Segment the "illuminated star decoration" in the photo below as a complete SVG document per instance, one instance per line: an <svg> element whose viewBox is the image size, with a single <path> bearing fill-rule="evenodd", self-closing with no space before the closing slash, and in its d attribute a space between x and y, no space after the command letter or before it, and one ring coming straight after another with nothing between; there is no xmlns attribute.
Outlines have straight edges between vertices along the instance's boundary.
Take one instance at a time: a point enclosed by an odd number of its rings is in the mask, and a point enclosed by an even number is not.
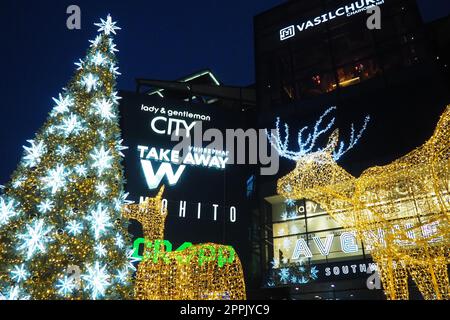
<svg viewBox="0 0 450 320"><path fill-rule="evenodd" d="M95 188L97 193L102 197L104 197L108 192L108 187L106 183L104 182L99 182L96 186Z"/></svg>
<svg viewBox="0 0 450 320"><path fill-rule="evenodd" d="M118 233L117 232L115 239L115 244L119 249L120 247L120 249L124 247L124 241L122 236Z"/></svg>
<svg viewBox="0 0 450 320"><path fill-rule="evenodd" d="M116 277L117 280L122 283L125 284L128 282L129 273L127 268L126 268L122 270L118 270Z"/></svg>
<svg viewBox="0 0 450 320"><path fill-rule="evenodd" d="M63 296L66 296L72 293L76 286L74 279L71 277L64 276L64 278L60 279L56 285L56 286L58 289L58 293Z"/></svg>
<svg viewBox="0 0 450 320"><path fill-rule="evenodd" d="M295 204L295 200L291 199L286 199L285 202L287 206L294 206Z"/></svg>
<svg viewBox="0 0 450 320"><path fill-rule="evenodd" d="M101 40L102 39L100 35L97 35L95 39L93 40L89 40L89 41L91 44L90 48L91 47L96 47L100 44Z"/></svg>
<svg viewBox="0 0 450 320"><path fill-rule="evenodd" d="M110 70L110 72L114 75L120 75L122 74L118 71L119 69L120 68L113 66L115 65L111 65Z"/></svg>
<svg viewBox="0 0 450 320"><path fill-rule="evenodd" d="M314 267L311 267L310 271L310 275L313 280L314 278L314 280L318 278L318 272L320 271L318 271L316 266L312 266Z"/></svg>
<svg viewBox="0 0 450 320"><path fill-rule="evenodd" d="M18 188L22 186L23 182L25 182L26 179L24 177L20 177L18 178L14 181L12 185L13 185L13 188Z"/></svg>
<svg viewBox="0 0 450 320"><path fill-rule="evenodd" d="M103 130L98 130L98 133L101 138L101 140L104 140L106 138L105 131Z"/></svg>
<svg viewBox="0 0 450 320"><path fill-rule="evenodd" d="M76 236L82 232L83 227L81 223L75 220L73 220L69 222L66 228L68 230L69 234L71 234L74 236Z"/></svg>
<svg viewBox="0 0 450 320"><path fill-rule="evenodd" d="M297 213L296 211L292 211L288 213L288 217L286 218L291 219L292 219L297 217Z"/></svg>
<svg viewBox="0 0 450 320"><path fill-rule="evenodd" d="M92 58L92 63L93 61L94 65L99 66L103 65L106 61L105 55L104 57L100 52L97 52Z"/></svg>
<svg viewBox="0 0 450 320"><path fill-rule="evenodd" d="M44 189L51 189L51 193L54 194L66 185L66 178L69 173L62 164L58 164L56 168L48 171L47 176L46 176L41 179L44 185Z"/></svg>
<svg viewBox="0 0 450 320"><path fill-rule="evenodd" d="M52 210L54 207L53 201L47 199L43 201L37 206L38 211L43 214L44 214Z"/></svg>
<svg viewBox="0 0 450 320"><path fill-rule="evenodd" d="M128 197L129 193L127 193L121 192L120 196L118 198L114 199L115 207L115 208L117 211L121 211L124 204L125 205L126 205L134 203L134 201L129 200L125 199Z"/></svg>
<svg viewBox="0 0 450 320"><path fill-rule="evenodd" d="M10 277L18 283L25 280L29 277L30 274L29 273L26 269L24 264L21 264L23 265L13 267L15 269L11 271L12 277Z"/></svg>
<svg viewBox="0 0 450 320"><path fill-rule="evenodd" d="M98 76L91 73L86 74L88 75L84 75L80 81L80 84L86 88L86 92L90 93L92 90L96 90L98 85L98 80L99 80Z"/></svg>
<svg viewBox="0 0 450 320"><path fill-rule="evenodd" d="M120 156L125 157L125 156L122 151L126 150L130 147L126 146L122 146L123 140L122 138L121 140L117 141L116 148Z"/></svg>
<svg viewBox="0 0 450 320"><path fill-rule="evenodd" d="M95 250L96 254L100 257L102 257L106 256L107 251L104 245L100 243L95 246Z"/></svg>
<svg viewBox="0 0 450 320"><path fill-rule="evenodd" d="M80 177L85 177L87 174L87 170L86 166L82 165L78 165L74 167L74 169L77 175L82 176Z"/></svg>
<svg viewBox="0 0 450 320"><path fill-rule="evenodd" d="M116 34L116 31L114 30L121 30L121 28L116 26L116 22L113 22L111 16L108 14L106 21L102 19L100 19L101 21L100 23L96 23L93 25L100 27L98 30L98 32L104 32L104 34L108 35L111 33Z"/></svg>
<svg viewBox="0 0 450 320"><path fill-rule="evenodd" d="M63 133L64 137L68 137L73 133L74 135L78 135L83 128L81 121L80 121L76 115L72 114L70 114L70 116L62 120L63 123L59 126L57 128L61 130Z"/></svg>
<svg viewBox="0 0 450 320"><path fill-rule="evenodd" d="M127 267L127 269L131 270L136 271L136 267L134 265L135 262L140 262L141 260L141 258L133 256L134 252L134 249L132 248L128 250L127 249L127 254L126 254L128 262Z"/></svg>
<svg viewBox="0 0 450 320"><path fill-rule="evenodd" d="M32 145L30 147L22 146L25 150L26 154L24 158L26 168L27 167L33 167L37 165L40 162L41 158L46 151L47 150L45 145L43 141L40 141L36 144L35 140L28 140L26 141Z"/></svg>
<svg viewBox="0 0 450 320"><path fill-rule="evenodd" d="M3 198L5 197L0 197L0 226L7 224L10 220L12 218L16 215L17 215L17 210L16 212L14 200L10 199L7 201Z"/></svg>
<svg viewBox="0 0 450 320"><path fill-rule="evenodd" d="M275 258L273 258L271 262L269 263L271 263L273 268L278 268L279 264L279 260Z"/></svg>
<svg viewBox="0 0 450 320"><path fill-rule="evenodd" d="M18 235L19 239L23 240L22 246L19 246L19 250L26 251L26 260L29 260L36 252L45 253L46 251L45 243L49 242L47 235L52 229L52 227L45 227L43 219L38 219L31 225L26 226L27 230L25 233Z"/></svg>
<svg viewBox="0 0 450 320"><path fill-rule="evenodd" d="M10 287L8 292L6 294L2 294L0 291L0 300L29 300L31 296L27 295L22 296L21 297L22 293L17 285L16 286Z"/></svg>
<svg viewBox="0 0 450 320"><path fill-rule="evenodd" d="M289 268L281 268L279 271L280 280L285 283L289 280L290 276L290 272Z"/></svg>
<svg viewBox="0 0 450 320"><path fill-rule="evenodd" d="M112 103L116 104L119 102L117 101L123 98L117 95L119 94L115 91L111 94L110 99L114 102Z"/></svg>
<svg viewBox="0 0 450 320"><path fill-rule="evenodd" d="M87 282L86 289L91 292L91 297L95 300L100 297L104 295L106 288L111 284L107 281L109 280L109 276L106 271L106 266L100 267L99 261L96 261L94 266L87 266L88 272L86 275L82 275L82 279Z"/></svg>
<svg viewBox="0 0 450 320"><path fill-rule="evenodd" d="M62 145L57 148L56 153L60 156L65 156L68 152L69 154L70 149L71 148L65 145Z"/></svg>
<svg viewBox="0 0 450 320"><path fill-rule="evenodd" d="M81 59L78 60L80 61L73 63L77 66L77 70L82 70L84 67L84 61Z"/></svg>
<svg viewBox="0 0 450 320"><path fill-rule="evenodd" d="M99 174L103 174L104 170L111 168L111 161L113 157L110 154L110 150L106 150L103 146L99 149L94 149L94 151L95 152L91 153L91 156L94 161L93 165L93 168L97 168Z"/></svg>
<svg viewBox="0 0 450 320"><path fill-rule="evenodd" d="M109 39L109 50L112 54L113 53L120 51L116 48L116 44L114 44L112 39Z"/></svg>
<svg viewBox="0 0 450 320"><path fill-rule="evenodd" d="M113 103L104 98L96 101L93 105L95 109L95 114L99 115L104 120L111 120L117 117L114 113L113 108Z"/></svg>
<svg viewBox="0 0 450 320"><path fill-rule="evenodd" d="M308 279L303 276L299 279L298 283L303 284L305 284L309 282L309 279Z"/></svg>
<svg viewBox="0 0 450 320"><path fill-rule="evenodd" d="M97 240L99 239L101 235L105 232L107 227L111 226L110 219L107 208L103 208L102 204L98 204L96 209L91 211L90 215L86 218L87 220L91 222L91 226L94 232L95 238Z"/></svg>
<svg viewBox="0 0 450 320"><path fill-rule="evenodd" d="M73 107L74 102L73 98L69 95L65 95L64 98L60 93L59 95L59 99L53 98L52 98L56 105L53 109L51 115L56 116L54 115L62 114L69 111L69 107Z"/></svg>
<svg viewBox="0 0 450 320"><path fill-rule="evenodd" d="M56 129L54 125L50 125L46 131L47 135L51 135L55 133L55 129Z"/></svg>

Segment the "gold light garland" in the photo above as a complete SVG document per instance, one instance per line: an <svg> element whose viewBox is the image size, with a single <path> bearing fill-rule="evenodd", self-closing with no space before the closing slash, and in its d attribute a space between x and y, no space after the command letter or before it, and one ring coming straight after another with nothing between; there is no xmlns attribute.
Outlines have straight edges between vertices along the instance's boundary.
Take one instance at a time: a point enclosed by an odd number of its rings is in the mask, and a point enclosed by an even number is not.
<svg viewBox="0 0 450 320"><path fill-rule="evenodd" d="M155 262L151 259L145 259L139 264L135 283L135 299L140 300L218 300L222 299L241 300L246 298L245 284L242 267L239 259L236 254L233 261L220 266L216 260L210 259L199 260L202 256L195 253L208 248L217 252L225 252L229 251L226 246L210 243L195 245L183 251L165 252L165 259L159 259ZM167 214L167 209L162 207L162 196L164 189L163 187L155 198L147 198L142 204L134 204L125 206L123 212L124 217L137 220L142 224L144 236L147 241L164 240L164 225ZM151 254L149 248L145 246L143 256L145 257Z"/></svg>
<svg viewBox="0 0 450 320"><path fill-rule="evenodd" d="M337 145L338 130L333 133L326 149L300 157L293 171L278 181L278 193L290 199L309 199L319 203L341 226L356 232L357 236L370 248L372 257L377 264L386 295L388 299L409 299L407 280L410 275L425 299L450 299L450 289L447 268L449 261L449 251L450 173L449 169L450 137L450 106L447 106L433 135L425 144L399 159L386 166L368 168L359 178L355 178L338 165L332 158L332 152Z"/></svg>

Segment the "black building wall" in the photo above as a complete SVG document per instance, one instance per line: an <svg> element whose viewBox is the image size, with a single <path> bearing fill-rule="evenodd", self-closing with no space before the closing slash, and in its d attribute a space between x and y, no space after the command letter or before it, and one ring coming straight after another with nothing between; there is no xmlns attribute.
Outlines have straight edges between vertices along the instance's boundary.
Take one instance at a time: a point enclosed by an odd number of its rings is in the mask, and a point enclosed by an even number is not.
<svg viewBox="0 0 450 320"><path fill-rule="evenodd" d="M431 136L441 114L450 100L450 84L445 52L448 48L448 34L443 31L448 24L448 18L432 25L424 25L415 1L387 0L381 6L381 30L370 30L365 26L368 15L364 12L348 17L341 17L303 31L285 40L280 41L280 30L288 26L297 24L356 1L301 0L287 2L254 18L256 79L257 97L259 111L258 124L260 128L274 128L277 117L289 125L291 139L290 150L296 150L295 138L299 129L307 125L313 126L315 122L328 107L335 106L336 127L340 129L341 139L348 142L351 123L358 129L363 123L365 115L371 115L371 120L364 135L358 145L341 159L339 164L356 177L371 166L387 164L421 145ZM276 180L294 169L296 163L281 158L279 173L275 176L257 176L257 186L258 200L253 203L260 212L261 278L266 268L267 237L270 232L270 211L264 198L276 194Z"/></svg>

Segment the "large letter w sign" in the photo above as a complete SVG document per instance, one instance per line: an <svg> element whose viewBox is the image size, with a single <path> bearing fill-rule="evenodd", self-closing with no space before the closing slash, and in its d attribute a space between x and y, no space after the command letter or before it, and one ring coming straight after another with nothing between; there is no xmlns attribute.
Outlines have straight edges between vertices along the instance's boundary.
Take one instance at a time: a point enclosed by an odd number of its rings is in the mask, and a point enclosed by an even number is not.
<svg viewBox="0 0 450 320"><path fill-rule="evenodd" d="M173 169L172 164L166 162L162 162L155 175L154 171L153 166L150 160L141 160L142 169L143 169L146 181L149 189L152 190L158 188L164 176L166 176L169 185L175 185L178 181L185 169L186 165L180 165L175 174Z"/></svg>

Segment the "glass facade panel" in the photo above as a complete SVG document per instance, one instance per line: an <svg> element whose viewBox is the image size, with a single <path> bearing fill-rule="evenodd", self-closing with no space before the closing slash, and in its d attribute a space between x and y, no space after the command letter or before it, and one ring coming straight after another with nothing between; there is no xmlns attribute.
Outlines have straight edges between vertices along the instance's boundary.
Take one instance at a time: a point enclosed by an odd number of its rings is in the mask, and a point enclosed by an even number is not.
<svg viewBox="0 0 450 320"><path fill-rule="evenodd" d="M303 8L307 6L309 10L295 10L283 13L287 18L276 17L280 22L256 31L257 40L256 50L266 58L261 59L257 58L257 82L265 87L258 91L263 97L259 96L260 105L264 108L276 108L282 105L289 105L296 101L302 101L341 90L346 88L383 75L399 68L409 67L427 61L427 56L421 18L416 4L411 1L386 1L382 6L382 28L378 30L369 30L366 26L367 17L363 13L334 19L314 26L300 32L296 29L296 34L285 41L280 41L278 34L282 27L292 26L335 9L341 5L347 5L348 1L317 2L304 5L307 1L291 4L292 8ZM388 87L391 82L387 80L390 74L378 82Z"/></svg>
<svg viewBox="0 0 450 320"><path fill-rule="evenodd" d="M273 230L273 253L268 255L270 259L275 258L278 262L284 259L289 263L294 263L299 261L292 259L297 242L303 240L313 256L307 260L313 264L322 262L331 259L350 259L363 255L362 244L353 237L349 242L354 245L349 247L355 252L349 252L348 244L343 244L341 240L341 234L346 231L315 202L308 200L299 200L289 204L282 202L272 204ZM307 259L308 257L300 255L301 260ZM295 212L290 215L285 213L290 211ZM345 236L350 237L347 233Z"/></svg>

